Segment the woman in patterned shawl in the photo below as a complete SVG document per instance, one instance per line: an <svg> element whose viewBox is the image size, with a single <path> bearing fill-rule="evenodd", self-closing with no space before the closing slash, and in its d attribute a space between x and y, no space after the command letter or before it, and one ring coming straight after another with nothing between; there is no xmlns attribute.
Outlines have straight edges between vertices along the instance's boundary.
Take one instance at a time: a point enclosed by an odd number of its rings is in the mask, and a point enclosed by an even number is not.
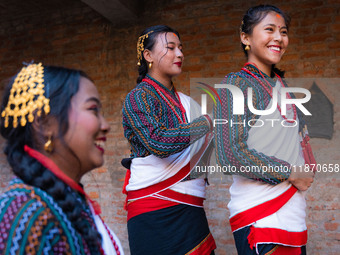
<svg viewBox="0 0 340 255"><path fill-rule="evenodd" d="M0 196L0 254L66 254L83 255L104 254L108 255L124 254L119 241L115 235L105 224L100 217L100 207L86 195L80 183L81 176L103 164L104 144L109 127L101 112L101 105L98 92L95 86L84 72L58 67L44 66L40 63L24 66L4 93L4 97L1 109L1 134L6 140L5 152L8 162L16 176L11 182L5 193Z"/></svg>
<svg viewBox="0 0 340 255"><path fill-rule="evenodd" d="M160 25L146 29L139 38L137 45L137 54L139 69L138 85L127 95L123 108L123 119L124 133L131 146L131 158L122 162L128 169L125 188L127 195L128 225L129 242L132 255L143 254L160 254L164 255L183 254L194 254L211 255L216 246L209 229L203 206L205 195L206 180L204 176L196 178L191 175L191 171L200 159L207 148L211 139L211 122L209 116L200 116L200 110L198 104L190 101L190 97L176 91L171 79L181 73L184 57L179 34L174 30L166 26Z"/></svg>
<svg viewBox="0 0 340 255"><path fill-rule="evenodd" d="M231 200L228 206L230 213L230 223L233 232L238 253L243 255L258 254L305 254L305 247L307 240L307 230L305 220L305 192L311 185L314 174L310 172L302 172L300 177L299 171L304 169L305 164L312 163L313 157L303 152L303 147L299 141L308 141L301 112L295 105L288 105L286 115L282 111L280 95L294 98L293 94L286 94L283 89L288 86L282 78L283 73L274 67L281 59L288 45L288 33L289 19L286 14L276 7L268 5L261 5L248 9L242 21L240 32L242 47L247 57L247 62L240 72L228 74L222 83L236 87L222 88L218 90L223 104L217 106L214 117L222 124L215 125L215 140L217 161L221 167L228 165L234 181L230 189ZM252 101L244 106L244 114L233 114L234 110L240 110L233 106L233 102L238 97L245 98L245 102ZM243 93L237 96L233 89Z"/></svg>

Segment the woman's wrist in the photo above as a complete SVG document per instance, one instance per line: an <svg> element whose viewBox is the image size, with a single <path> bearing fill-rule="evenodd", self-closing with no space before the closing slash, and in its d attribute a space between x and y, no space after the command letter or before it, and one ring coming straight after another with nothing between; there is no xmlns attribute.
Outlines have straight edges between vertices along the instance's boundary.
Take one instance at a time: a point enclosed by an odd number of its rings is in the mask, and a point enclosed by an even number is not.
<svg viewBox="0 0 340 255"><path fill-rule="evenodd" d="M211 117L207 114L206 114L202 116L207 120L207 121L209 125L209 132L213 131L213 123Z"/></svg>

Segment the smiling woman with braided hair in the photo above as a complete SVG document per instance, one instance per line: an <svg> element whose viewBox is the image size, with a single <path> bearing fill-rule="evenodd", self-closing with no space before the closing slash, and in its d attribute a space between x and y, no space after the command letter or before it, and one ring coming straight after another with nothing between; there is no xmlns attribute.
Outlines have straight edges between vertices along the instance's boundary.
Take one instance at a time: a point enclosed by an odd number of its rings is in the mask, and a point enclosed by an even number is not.
<svg viewBox="0 0 340 255"><path fill-rule="evenodd" d="M95 86L85 73L75 70L38 64L31 64L21 70L4 93L4 97L1 109L1 134L6 140L5 154L16 177L11 182L5 193L0 196L0 254L119 254L123 254L119 240L100 218L100 206L90 200L79 183L82 176L86 173L102 165L104 161L103 155L104 151L103 147L109 127L100 110L101 106L98 92Z"/></svg>

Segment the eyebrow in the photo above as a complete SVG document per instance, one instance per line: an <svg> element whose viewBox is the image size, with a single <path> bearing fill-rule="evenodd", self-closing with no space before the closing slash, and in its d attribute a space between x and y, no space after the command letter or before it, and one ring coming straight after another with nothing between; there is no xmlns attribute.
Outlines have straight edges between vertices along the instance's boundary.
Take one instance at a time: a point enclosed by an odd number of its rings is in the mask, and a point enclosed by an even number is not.
<svg viewBox="0 0 340 255"><path fill-rule="evenodd" d="M89 102L94 101L95 102L100 106L102 106L101 101L96 97L89 97L91 98L87 98L85 101L85 102Z"/></svg>
<svg viewBox="0 0 340 255"><path fill-rule="evenodd" d="M270 26L274 26L274 27L277 25L273 24L267 24L262 27ZM280 29L284 29L282 28L287 29L287 27L286 26L282 26L281 28L280 26Z"/></svg>
<svg viewBox="0 0 340 255"><path fill-rule="evenodd" d="M176 43L174 42L167 42L167 44L172 44L176 46ZM179 47L182 46L182 42L181 44L180 42Z"/></svg>

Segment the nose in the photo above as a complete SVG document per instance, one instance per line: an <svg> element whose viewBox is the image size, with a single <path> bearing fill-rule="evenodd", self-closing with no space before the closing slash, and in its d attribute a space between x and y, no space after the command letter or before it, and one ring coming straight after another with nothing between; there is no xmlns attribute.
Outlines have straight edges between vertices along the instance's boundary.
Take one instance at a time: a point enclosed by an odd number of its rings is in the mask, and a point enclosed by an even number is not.
<svg viewBox="0 0 340 255"><path fill-rule="evenodd" d="M110 131L110 126L106 119L105 119L103 115L101 115L101 131L106 134L107 133Z"/></svg>
<svg viewBox="0 0 340 255"><path fill-rule="evenodd" d="M177 47L176 55L177 57L182 59L183 60L184 59L184 55L182 51L178 48Z"/></svg>
<svg viewBox="0 0 340 255"><path fill-rule="evenodd" d="M279 30L276 30L275 34L274 32L274 40L280 42L282 41L282 36L280 31Z"/></svg>

